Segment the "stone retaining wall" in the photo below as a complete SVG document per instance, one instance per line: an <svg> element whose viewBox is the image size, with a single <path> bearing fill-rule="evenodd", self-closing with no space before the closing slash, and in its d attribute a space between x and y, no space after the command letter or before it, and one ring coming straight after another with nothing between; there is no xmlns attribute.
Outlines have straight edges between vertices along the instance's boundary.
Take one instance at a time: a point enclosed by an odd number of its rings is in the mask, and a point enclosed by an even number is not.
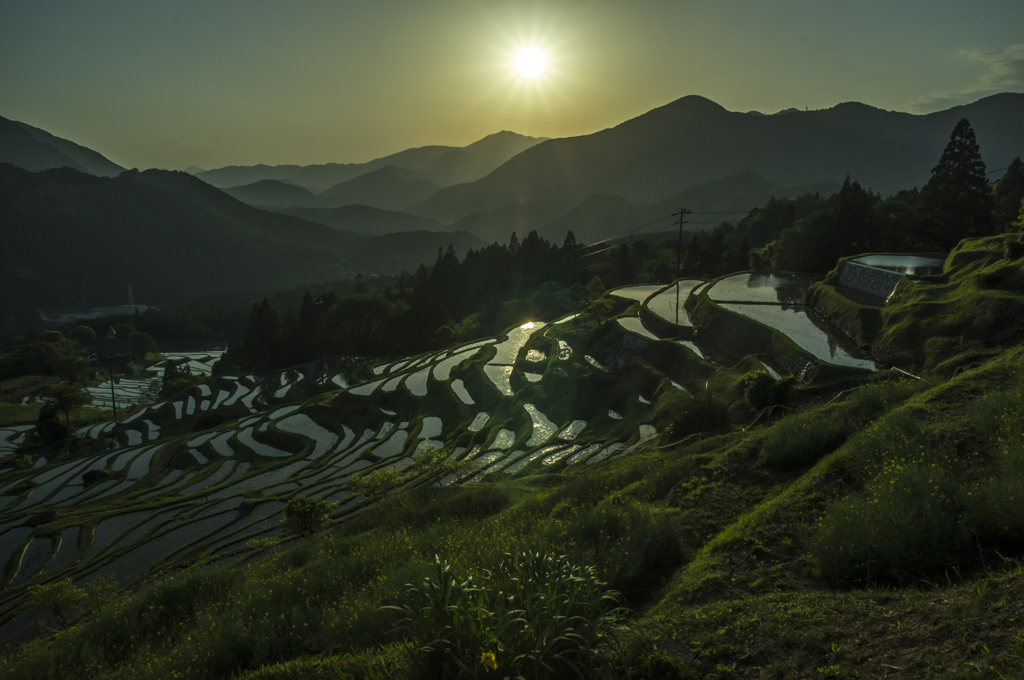
<svg viewBox="0 0 1024 680"><path fill-rule="evenodd" d="M885 301L891 295L900 281L904 278L904 274L846 261L841 263L835 283L856 290L873 295Z"/></svg>

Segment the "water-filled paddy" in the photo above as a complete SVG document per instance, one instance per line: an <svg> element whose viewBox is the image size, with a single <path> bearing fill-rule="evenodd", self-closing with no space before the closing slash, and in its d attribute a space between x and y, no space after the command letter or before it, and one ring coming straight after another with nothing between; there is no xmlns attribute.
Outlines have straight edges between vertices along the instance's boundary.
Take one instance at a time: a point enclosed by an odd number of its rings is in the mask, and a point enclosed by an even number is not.
<svg viewBox="0 0 1024 680"><path fill-rule="evenodd" d="M151 460L157 449L152 447L141 454L133 460L126 479L131 480L141 479L149 470Z"/></svg>
<svg viewBox="0 0 1024 680"><path fill-rule="evenodd" d="M422 397L427 395L427 381L431 368L428 366L414 373L407 378L405 382L407 389L415 396Z"/></svg>
<svg viewBox="0 0 1024 680"><path fill-rule="evenodd" d="M653 285L639 285L616 289L609 293L617 297L643 302L648 297L664 287L663 284L657 284Z"/></svg>
<svg viewBox="0 0 1024 680"><path fill-rule="evenodd" d="M517 473L534 460L547 456L551 457L559 455L563 457L569 455L574 451L580 448L580 445L572 445L559 444L550 446L543 447L534 451L514 464L505 468L505 474L512 475Z"/></svg>
<svg viewBox="0 0 1024 680"><path fill-rule="evenodd" d="M385 381L381 380L378 380L376 381L362 384L352 388L349 391L350 394L354 394L360 396L367 396L370 394Z"/></svg>
<svg viewBox="0 0 1024 680"><path fill-rule="evenodd" d="M309 465L311 461L301 460L282 467L249 477L209 495L213 498L220 499L243 494L249 491L281 483L293 474Z"/></svg>
<svg viewBox="0 0 1024 680"><path fill-rule="evenodd" d="M532 404L526 403L524 408L530 416L533 422L533 431L531 437L526 443L527 447L537 446L546 442L553 436L557 429L556 425Z"/></svg>
<svg viewBox="0 0 1024 680"><path fill-rule="evenodd" d="M854 258L850 261L855 263L901 273L914 276L922 276L942 273L944 264L943 258L914 255L890 254L876 254Z"/></svg>
<svg viewBox="0 0 1024 680"><path fill-rule="evenodd" d="M373 454L380 458L386 458L394 456L402 452L408 439L408 432L404 430L398 430L393 435L383 442L377 445L373 450Z"/></svg>
<svg viewBox="0 0 1024 680"><path fill-rule="evenodd" d="M462 379L456 379L451 381L450 385L452 389L464 404L469 405L475 404L475 401L466 389Z"/></svg>
<svg viewBox="0 0 1024 680"><path fill-rule="evenodd" d="M598 443L589 446L575 454L577 449L579 449L579 445L575 445L558 451L545 458L542 462L545 465L551 465L561 461L568 456L572 455L580 460L584 460L602 447L602 444Z"/></svg>
<svg viewBox="0 0 1024 680"><path fill-rule="evenodd" d="M146 510L126 513L103 519L95 527L91 546L85 556L86 561L98 555L107 549L112 544L116 538L138 524L146 520L152 514Z"/></svg>
<svg viewBox="0 0 1024 680"><path fill-rule="evenodd" d="M678 326L692 326L687 312L684 305L691 291L704 282L696 279L679 280L676 286L672 286L656 296L648 303L648 308L660 317L674 324L678 322Z"/></svg>
<svg viewBox="0 0 1024 680"><path fill-rule="evenodd" d="M505 396L513 396L514 394L510 383L510 379L512 371L512 366L508 365L504 366L487 365L483 367L483 371L501 393Z"/></svg>
<svg viewBox="0 0 1024 680"><path fill-rule="evenodd" d="M640 318L636 317L621 317L616 320L622 328L627 331L652 340L658 340L658 337L644 326Z"/></svg>
<svg viewBox="0 0 1024 680"><path fill-rule="evenodd" d="M623 447L623 443L617 442L603 447L598 453L594 454L595 447L589 447L570 457L566 462L567 465L573 465L584 461L589 465L599 462L611 455Z"/></svg>
<svg viewBox="0 0 1024 680"><path fill-rule="evenodd" d="M434 366L434 378L441 381L449 380L452 369L466 360L471 358L480 351L480 346L469 350L458 353L440 362Z"/></svg>
<svg viewBox="0 0 1024 680"><path fill-rule="evenodd" d="M269 417L270 420L276 420L281 418L287 415L292 413L302 407L299 405L290 405L279 408L273 411Z"/></svg>
<svg viewBox="0 0 1024 680"><path fill-rule="evenodd" d="M583 420L576 420L567 426L559 433L558 437L563 440L568 441L574 440L587 426L587 421Z"/></svg>
<svg viewBox="0 0 1024 680"><path fill-rule="evenodd" d="M60 545L55 556L51 562L42 571L49 571L63 567L77 551L80 529L78 525L65 528L60 537Z"/></svg>
<svg viewBox="0 0 1024 680"><path fill-rule="evenodd" d="M713 284L708 293L711 299L720 302L768 303L773 304L804 304L808 287L818 279L814 276L797 274L766 274L744 273L727 277Z"/></svg>
<svg viewBox="0 0 1024 680"><path fill-rule="evenodd" d="M89 581L98 576L113 575L119 582L126 583L145 575L155 563L186 544L196 540L230 519L235 513L231 511L220 515L199 520L172 530L117 558L83 580Z"/></svg>
<svg viewBox="0 0 1024 680"><path fill-rule="evenodd" d="M436 437L442 433L443 425L441 418L434 416L428 416L423 419L421 428L418 436L422 439L426 439Z"/></svg>
<svg viewBox="0 0 1024 680"><path fill-rule="evenodd" d="M478 432L484 427L490 418L490 414L486 412L479 412L467 429L471 432Z"/></svg>
<svg viewBox="0 0 1024 680"><path fill-rule="evenodd" d="M227 479L236 466L236 460L230 460L221 464L219 468L210 475L196 483L186 488L179 491L179 495L185 496L193 494L203 489L217 484Z"/></svg>
<svg viewBox="0 0 1024 680"><path fill-rule="evenodd" d="M253 427L248 427L238 433L238 441L258 455L273 458L287 458L293 456L289 452L281 450L267 444L262 443L255 440L252 435L253 431Z"/></svg>
<svg viewBox="0 0 1024 680"><path fill-rule="evenodd" d="M230 457L234 455L234 451L227 441L233 437L234 433L233 431L228 431L221 434L212 440L211 444L217 453L225 457Z"/></svg>
<svg viewBox="0 0 1024 680"><path fill-rule="evenodd" d="M490 448L497 449L506 450L514 444L516 438L515 433L510 430L504 428L499 431L490 445Z"/></svg>
<svg viewBox="0 0 1024 680"><path fill-rule="evenodd" d="M9 568L9 562L16 549L20 547L24 542L33 532L33 527L19 527L8 530L0 536L0 569L5 569L3 577L0 577L0 582L6 577L6 569Z"/></svg>
<svg viewBox="0 0 1024 680"><path fill-rule="evenodd" d="M723 303L720 306L776 329L783 333L802 348L820 360L834 364L875 370L875 362L865 353L849 344L845 347L838 345L832 337L811 319L803 309L784 308L776 305L758 305ZM842 336L837 330L835 336Z"/></svg>
<svg viewBox="0 0 1024 680"><path fill-rule="evenodd" d="M530 322L508 332L508 338L504 341L496 345L496 355L487 363L492 364L511 364L515 363L517 356L532 334L545 326L544 322Z"/></svg>
<svg viewBox="0 0 1024 680"><path fill-rule="evenodd" d="M296 414L283 419L277 423L277 427L281 430L301 435L316 442L314 450L308 455L309 459L315 460L333 449L338 440L338 435L327 430L316 423L305 414Z"/></svg>
<svg viewBox="0 0 1024 680"><path fill-rule="evenodd" d="M50 556L52 548L52 538L38 536L33 538L23 554L17 575L9 587L17 586L28 580L34 575L41 570Z"/></svg>

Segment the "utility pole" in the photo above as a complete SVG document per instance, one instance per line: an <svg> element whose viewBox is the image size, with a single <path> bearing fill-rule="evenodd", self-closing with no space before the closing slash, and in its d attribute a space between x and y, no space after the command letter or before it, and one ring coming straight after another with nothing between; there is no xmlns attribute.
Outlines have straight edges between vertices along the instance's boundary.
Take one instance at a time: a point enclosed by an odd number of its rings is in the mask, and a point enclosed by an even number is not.
<svg viewBox="0 0 1024 680"><path fill-rule="evenodd" d="M324 309L326 302L325 294L319 291L313 299L315 309L317 310L318 322L318 347L317 364L316 373L319 378L322 367L322 349L323 345L322 340L322 336Z"/></svg>
<svg viewBox="0 0 1024 680"><path fill-rule="evenodd" d="M111 397L113 412L114 419L116 420L117 416L116 403L116 399L114 386L113 367L113 362L111 361L108 365L110 383L111 391Z"/></svg>
<svg viewBox="0 0 1024 680"><path fill-rule="evenodd" d="M682 229L683 225L686 221L684 217L692 212L685 208L681 208L672 215L679 215L679 228L677 248L677 266L675 286L676 290L675 323L678 329L679 323L679 284L678 280L681 274L681 258L682 236Z"/></svg>

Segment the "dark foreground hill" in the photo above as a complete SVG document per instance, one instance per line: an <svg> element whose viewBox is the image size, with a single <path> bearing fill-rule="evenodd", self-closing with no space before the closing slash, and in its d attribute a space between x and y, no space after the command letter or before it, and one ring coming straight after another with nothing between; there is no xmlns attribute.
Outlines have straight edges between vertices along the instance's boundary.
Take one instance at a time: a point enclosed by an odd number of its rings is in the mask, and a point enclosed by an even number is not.
<svg viewBox="0 0 1024 680"><path fill-rule="evenodd" d="M0 252L0 287L4 292L2 313L23 317L39 307L87 308L123 299L130 282L138 299L159 305L217 291L263 289L348 277L356 271L390 273L415 269L422 262L432 262L438 249L452 244L453 235L421 232L385 243L377 237L343 232L310 221L253 208L186 173L161 171L127 172L115 178L98 178L67 168L34 173L7 165L0 165L0 236L5 246ZM459 240L461 248L478 247L483 244L464 234Z"/></svg>
<svg viewBox="0 0 1024 680"><path fill-rule="evenodd" d="M847 175L883 194L925 183L957 120L968 117L976 133L983 158L991 169L1003 168L1024 151L1024 126L1020 125L1024 94L1006 93L924 116L888 111L853 102L818 111L794 111L770 117L729 111L704 97L688 96L601 132L579 137L549 140L524 151L481 180L445 188L409 211L450 223L472 214L538 202L563 213L593 194L618 195L637 205L654 203L679 190L745 171L755 172L783 186L840 180Z"/></svg>

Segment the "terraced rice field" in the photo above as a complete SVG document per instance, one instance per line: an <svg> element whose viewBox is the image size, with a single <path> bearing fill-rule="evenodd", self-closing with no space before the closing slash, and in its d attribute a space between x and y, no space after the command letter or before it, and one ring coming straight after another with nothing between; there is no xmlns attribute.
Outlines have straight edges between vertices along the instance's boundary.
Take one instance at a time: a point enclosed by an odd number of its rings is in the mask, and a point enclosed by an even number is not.
<svg viewBox="0 0 1024 680"><path fill-rule="evenodd" d="M865 353L859 350L850 343L844 347L837 344L835 338L842 335L837 331L830 333L823 328L825 322L812 320L804 309L787 308L776 305L757 305L720 303L721 307L737 313L776 329L783 333L804 349L820 360L835 364L872 370L876 368L874 361Z"/></svg>
<svg viewBox="0 0 1024 680"><path fill-rule="evenodd" d="M691 291L703 283L703 280L695 279L679 280L675 286L670 286L650 300L647 305L649 309L660 317L671 323L686 327L693 326L684 305Z"/></svg>
<svg viewBox="0 0 1024 680"><path fill-rule="evenodd" d="M622 298L642 302L650 296L663 288L665 285L655 284L653 285L638 285L615 289L609 294Z"/></svg>
<svg viewBox="0 0 1024 680"><path fill-rule="evenodd" d="M727 277L713 284L708 292L709 297L716 302L760 303L775 304L804 304L808 286L815 281L815 277L795 274L775 275L746 273Z"/></svg>
<svg viewBox="0 0 1024 680"><path fill-rule="evenodd" d="M636 317L620 317L617 321L622 328L627 331L651 340L658 340L658 337L644 326L640 318Z"/></svg>

